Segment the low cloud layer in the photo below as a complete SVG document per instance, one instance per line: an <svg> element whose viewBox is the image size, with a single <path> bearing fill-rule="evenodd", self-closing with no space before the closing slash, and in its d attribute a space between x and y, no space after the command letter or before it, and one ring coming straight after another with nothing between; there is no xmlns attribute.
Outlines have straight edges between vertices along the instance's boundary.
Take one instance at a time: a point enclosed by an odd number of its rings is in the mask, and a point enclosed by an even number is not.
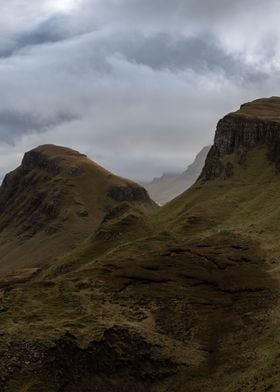
<svg viewBox="0 0 280 392"><path fill-rule="evenodd" d="M269 0L265 4L259 0L228 1L160 0L68 0L60 1L10 0L3 8L0 18L0 85L2 96L0 107L0 176L18 165L24 151L43 143L57 143L78 149L116 173L138 180L147 180L164 172L183 170L201 148L212 142L217 120L229 111L236 110L243 102L263 96L280 95L279 29L277 17L280 9L279 1Z"/></svg>

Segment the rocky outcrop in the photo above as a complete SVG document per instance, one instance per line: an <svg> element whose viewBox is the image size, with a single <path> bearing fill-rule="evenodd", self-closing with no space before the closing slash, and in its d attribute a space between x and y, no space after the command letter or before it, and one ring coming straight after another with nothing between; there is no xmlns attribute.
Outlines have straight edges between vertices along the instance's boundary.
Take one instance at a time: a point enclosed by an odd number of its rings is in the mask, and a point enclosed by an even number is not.
<svg viewBox="0 0 280 392"><path fill-rule="evenodd" d="M112 186L109 190L108 194L113 200L118 201L148 201L149 197L147 192L144 188L131 186Z"/></svg>
<svg viewBox="0 0 280 392"><path fill-rule="evenodd" d="M269 160L275 163L276 169L280 171L280 98L276 97L265 99L260 99L243 105L237 112L229 114L219 121L216 132L214 143L201 176L202 180L207 180L222 176L228 179L228 170L222 162L222 158L226 155L233 154L237 154L241 165L245 163L246 159L246 152L260 145L265 145L267 148Z"/></svg>
<svg viewBox="0 0 280 392"><path fill-rule="evenodd" d="M24 154L24 157L22 162L22 166L27 169L33 169L31 168L41 169L57 174L65 170L69 174L81 174L83 171L81 167L74 162L75 160L77 161L81 158L86 158L86 155L80 153L71 149L66 148L58 146L50 145L44 145L30 151Z"/></svg>
<svg viewBox="0 0 280 392"><path fill-rule="evenodd" d="M178 365L169 359L159 357L156 347L149 343L135 331L119 327L113 327L106 330L100 340L93 341L85 348L79 347L76 337L68 332L49 347L36 343L23 342L12 347L14 353L12 357L7 349L1 353L3 362L9 363L8 369L1 369L0 382L1 391L1 379L5 378L2 385L8 384L4 382L20 371L23 378L32 372L39 381L37 385L38 391L44 390L43 386L45 379L53 391L63 390L68 392L97 391L103 392L114 391L128 392L132 390L139 392L149 391L154 384L165 379L176 372ZM117 386L122 384L122 387Z"/></svg>

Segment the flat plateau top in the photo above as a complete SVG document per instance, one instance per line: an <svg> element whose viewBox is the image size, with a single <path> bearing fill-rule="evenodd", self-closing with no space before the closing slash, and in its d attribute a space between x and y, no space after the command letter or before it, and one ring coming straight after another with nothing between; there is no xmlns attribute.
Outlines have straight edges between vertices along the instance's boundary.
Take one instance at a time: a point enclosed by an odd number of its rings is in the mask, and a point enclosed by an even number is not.
<svg viewBox="0 0 280 392"><path fill-rule="evenodd" d="M280 122L280 97L272 97L270 98L266 98L258 99L254 101L247 103L243 104L238 111L230 114L235 116L260 119L270 121Z"/></svg>

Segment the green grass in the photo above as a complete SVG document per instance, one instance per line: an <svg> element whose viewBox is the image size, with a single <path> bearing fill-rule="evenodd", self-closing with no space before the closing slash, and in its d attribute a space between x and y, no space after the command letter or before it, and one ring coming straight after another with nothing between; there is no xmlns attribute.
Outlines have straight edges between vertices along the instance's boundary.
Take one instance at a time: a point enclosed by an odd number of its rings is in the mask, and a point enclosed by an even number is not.
<svg viewBox="0 0 280 392"><path fill-rule="evenodd" d="M234 176L228 179L217 179L206 182L199 181L189 190L170 203L159 212L158 221L169 229L188 235L200 235L204 232L208 234L215 231L228 230L246 233L258 240L262 241L263 245L269 249L279 250L280 244L280 230L279 226L280 212L279 198L280 194L280 177L276 172L274 164L270 163L267 158L267 152L265 147L259 147L248 152L246 166L240 166L235 155L224 157L224 163L231 162L234 168ZM192 224L190 217L195 217L201 221L196 224Z"/></svg>
<svg viewBox="0 0 280 392"><path fill-rule="evenodd" d="M172 385L178 384L178 389L194 376L193 369L204 374L209 370L203 362L207 351L201 351L201 346L219 347L226 366L233 367L228 372L223 363L207 380L203 378L200 390L210 391L218 380L216 391L236 392L240 387L243 392L253 391L255 379L260 388L268 388L271 382L275 391L279 390L279 381L271 368L280 369L279 343L274 341L279 332L279 312L273 299L269 305L263 305L262 300L269 302L265 291L251 300L251 291L263 285L275 295L279 280L278 263L268 266L262 262L262 249L274 258L280 248L279 208L280 180L273 164L268 161L265 147L260 147L248 152L246 166L241 166L234 155L224 157L224 163L231 162L234 168L234 176L227 179L217 179L204 183L200 181L189 190L151 216L130 207L115 215L103 223L96 235L86 238L80 246L51 263L25 285L19 285L4 293L2 302L7 310L0 314L0 331L5 331L5 342L0 342L4 347L7 342L34 341L50 346L67 332L77 337L77 344L85 349L92 340L100 340L104 331L114 325L120 325L138 331L162 353L183 361L185 366ZM9 391L35 391L41 381L34 376L25 375L24 382L19 390L20 379L14 378ZM249 287L248 293L233 297L225 291L228 287L237 288ZM237 243L249 249L240 251L246 259L240 261L233 247ZM191 324L190 343L180 340ZM244 353L244 374L240 369L240 353ZM259 310L255 301L260 301Z"/></svg>

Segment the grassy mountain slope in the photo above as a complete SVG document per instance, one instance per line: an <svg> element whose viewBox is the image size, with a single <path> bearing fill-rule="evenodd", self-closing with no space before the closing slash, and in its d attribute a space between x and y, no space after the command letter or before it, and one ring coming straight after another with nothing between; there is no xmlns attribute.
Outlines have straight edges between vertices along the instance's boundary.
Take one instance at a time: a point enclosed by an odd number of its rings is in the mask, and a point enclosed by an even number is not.
<svg viewBox="0 0 280 392"><path fill-rule="evenodd" d="M280 180L278 162L279 157L278 152L280 141L280 98L273 97L269 99L262 99L243 105L236 113L231 113L219 122L215 138L215 142L208 156L206 164L198 181L193 187L170 203L160 213L161 219L171 228L176 228L192 234L201 232L201 230L211 233L227 230L243 233L258 241L272 254L278 252L280 244L278 225L280 213L278 202L280 191Z"/></svg>
<svg viewBox="0 0 280 392"><path fill-rule="evenodd" d="M39 270L30 278L25 275L20 282L12 276L0 281L2 289L0 309L0 390L38 392L134 391L169 392L223 392L280 391L279 328L279 262L277 255L279 246L278 211L279 174L277 166L277 153L279 125L276 121L280 99L265 100L266 114L265 120L260 100L247 106L250 116L245 114L230 114L218 124L215 141L198 182L189 190L154 214L146 216L129 205L112 210L95 233L74 250Z"/></svg>
<svg viewBox="0 0 280 392"><path fill-rule="evenodd" d="M162 211L160 218L170 227L189 234L200 234L201 230L211 233L227 230L248 234L254 239L261 242L264 247L268 249L278 251L280 247L278 226L280 211L278 200L280 193L280 179L274 164L267 159L267 147L259 146L248 152L246 166L241 166L235 153L222 158L225 165L230 162L234 174L229 178L220 177L206 182L201 178L187 193L182 195L172 202Z"/></svg>
<svg viewBox="0 0 280 392"><path fill-rule="evenodd" d="M131 181L115 176L90 160L84 155L70 149L46 144L26 153L21 166L6 176L0 189L0 272L7 272L23 267L39 266L74 248L88 236L96 231L104 219L115 208L125 204L135 208L141 212L153 212L157 207L149 198L145 190Z"/></svg>

